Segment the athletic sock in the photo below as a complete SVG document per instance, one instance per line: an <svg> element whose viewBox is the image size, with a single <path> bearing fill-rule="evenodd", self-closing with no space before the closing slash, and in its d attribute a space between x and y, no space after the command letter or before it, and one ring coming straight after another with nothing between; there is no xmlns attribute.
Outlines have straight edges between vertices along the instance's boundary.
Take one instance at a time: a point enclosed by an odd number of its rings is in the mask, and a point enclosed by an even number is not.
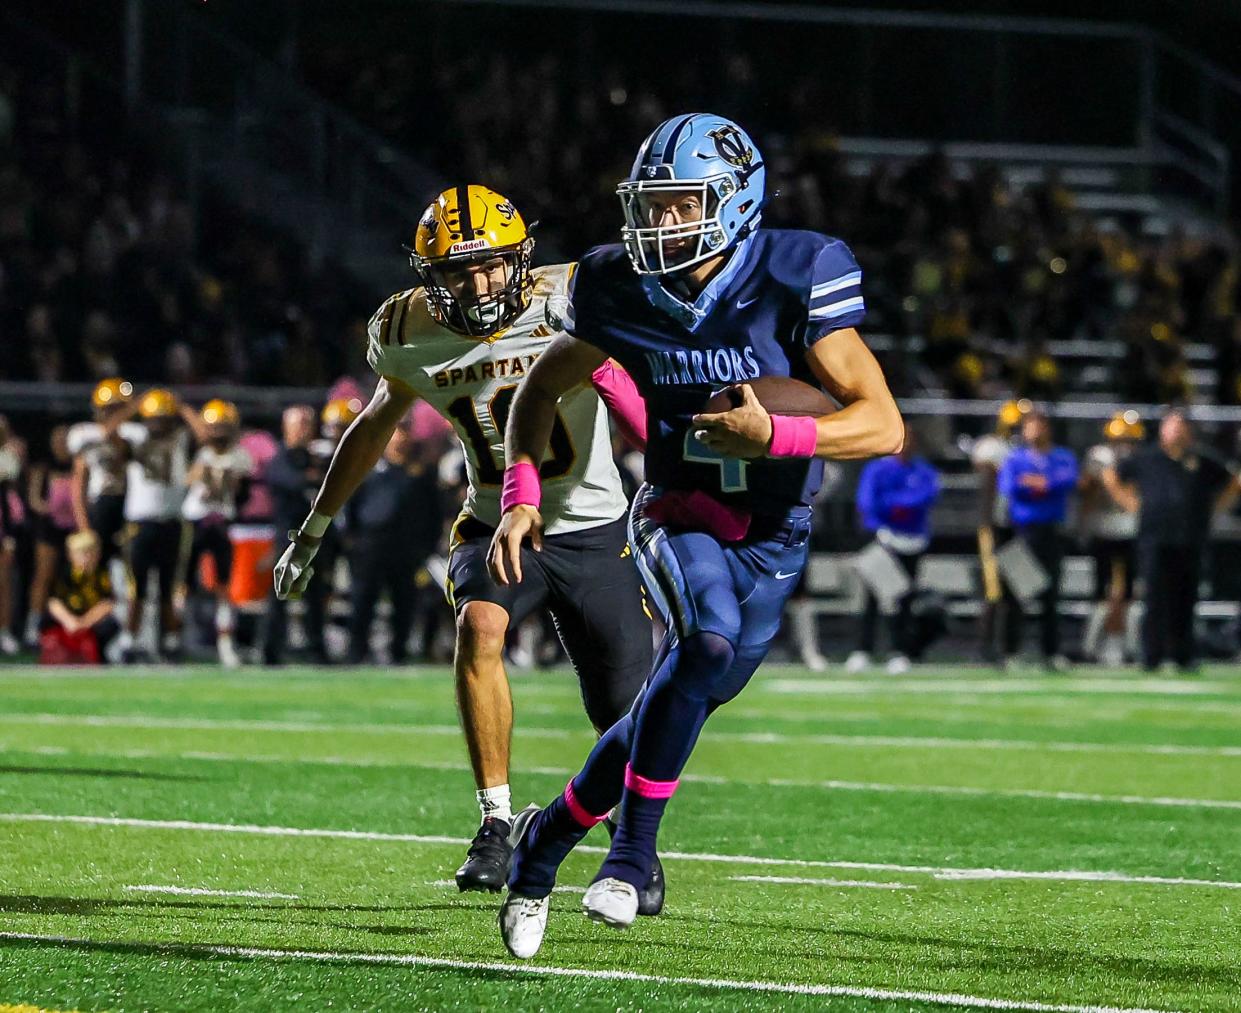
<svg viewBox="0 0 1241 1013"><path fill-rule="evenodd" d="M509 881L510 889L521 896L539 898L548 896L553 889L559 866L576 845L584 838L590 829L606 817L608 810L604 809L601 815L595 815L585 807L575 792L575 781L571 780L562 793L534 817L522 840L514 852Z"/></svg>
<svg viewBox="0 0 1241 1013"><path fill-rule="evenodd" d="M631 883L638 890L646 885L655 856L657 833L664 812L710 710L712 691L731 667L736 655L730 641L713 633L699 633L687 638L649 685L636 720L632 752L625 770L619 824L607 857L596 879L615 878Z"/></svg>
<svg viewBox="0 0 1241 1013"><path fill-rule="evenodd" d="M512 820L511 797L510 786L506 783L501 785L481 789L476 792L476 798L480 808L482 819L497 818L511 824Z"/></svg>
<svg viewBox="0 0 1241 1013"><path fill-rule="evenodd" d="M624 774L632 746L635 719L632 711L618 721L600 737L580 772L566 786L565 790L534 818L515 852L509 880L510 888L524 897L545 897L552 891L559 866L590 829L618 808L624 787Z"/></svg>
<svg viewBox="0 0 1241 1013"><path fill-rule="evenodd" d="M640 891L648 883L655 856L658 830L668 803L679 784L679 780L658 781L642 777L627 767L625 778L625 791L620 810L620 817L610 850L594 881L609 878L621 879Z"/></svg>

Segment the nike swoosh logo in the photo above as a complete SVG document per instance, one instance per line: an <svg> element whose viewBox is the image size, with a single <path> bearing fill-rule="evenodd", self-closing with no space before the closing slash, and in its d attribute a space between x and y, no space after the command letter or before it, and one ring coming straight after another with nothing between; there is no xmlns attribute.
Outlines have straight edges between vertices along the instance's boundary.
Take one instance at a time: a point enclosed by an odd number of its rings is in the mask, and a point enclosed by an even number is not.
<svg viewBox="0 0 1241 1013"><path fill-rule="evenodd" d="M796 571L790 573L778 572L775 575L775 579L779 580L783 580L798 576L798 572Z"/></svg>
<svg viewBox="0 0 1241 1013"><path fill-rule="evenodd" d="M757 301L758 297L757 296L747 300L739 300L736 305L738 309L742 309L748 306Z"/></svg>

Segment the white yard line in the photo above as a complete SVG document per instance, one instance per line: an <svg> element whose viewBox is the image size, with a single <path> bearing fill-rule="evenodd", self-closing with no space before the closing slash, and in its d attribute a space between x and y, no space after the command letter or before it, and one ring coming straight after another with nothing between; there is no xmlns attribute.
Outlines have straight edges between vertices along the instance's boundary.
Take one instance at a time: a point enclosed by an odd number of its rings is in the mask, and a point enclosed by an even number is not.
<svg viewBox="0 0 1241 1013"><path fill-rule="evenodd" d="M771 779L763 783L784 787L816 787L831 790L926 794L958 796L1025 798L1044 800L1166 807L1241 810L1241 800L1193 799L1189 798L1158 796L1115 795L1096 793L1031 789L986 788L969 786L939 785L906 785L881 782L860 782L837 780L827 780L816 782L785 779Z"/></svg>
<svg viewBox="0 0 1241 1013"><path fill-rule="evenodd" d="M1037 789L987 788L972 786L904 784L839 780L808 780L776 778L744 779L710 775L684 774L681 781L721 785L758 785L792 789L811 788L825 790L995 798L1025 798L1037 800L1241 811L1241 801L1158 796L1119 795ZM391 766L450 771L467 771L467 765L450 761L397 761L358 759L332 756L320 757L239 754L193 751L170 753L153 750L122 750L85 754L131 759L188 759L217 762L294 763L314 763L332 766L387 767ZM518 768L512 772L569 777L577 772L576 768L542 766ZM65 755L58 747L34 747L27 749L0 744L0 751L44 753L51 748L51 755Z"/></svg>
<svg viewBox="0 0 1241 1013"><path fill-rule="evenodd" d="M94 940L70 937L8 932L0 932L0 941L33 942L64 946L136 946L171 955L210 955L227 958L314 961L326 963L384 965L460 971L470 971L609 981L622 981L746 992L857 998L903 1002L917 1002L982 1009L1044 1013L1166 1013L1155 1010L1092 1004L1083 1005L984 997L959 994L846 985L804 984L717 978L678 977L617 970L574 968L506 962L468 961L393 953L343 953L328 951L289 950L186 943L169 943L123 940Z"/></svg>
<svg viewBox="0 0 1241 1013"><path fill-rule="evenodd" d="M205 888L150 884L123 886L124 891L191 896L230 897L242 898L300 900L299 895L274 892L244 890L234 891Z"/></svg>
<svg viewBox="0 0 1241 1013"><path fill-rule="evenodd" d="M414 734L459 736L462 730L456 725L421 725L382 723L348 723L173 717L150 715L124 715L25 713L0 715L0 724L28 724L33 725L198 730L227 730L302 733L327 733L350 732L365 734ZM580 733L556 729L545 729L546 737L564 738L589 735L585 729Z"/></svg>
<svg viewBox="0 0 1241 1013"><path fill-rule="evenodd" d="M816 744L849 747L1006 750L1232 757L1241 758L1241 746L1205 746L1176 744L1112 743L934 737L801 733L712 731L708 740L743 742L757 744ZM30 713L0 715L0 724L198 730L232 730L286 733L332 733L349 732L363 734L457 736L462 733L458 725L372 723L344 723L277 720L221 719L135 715ZM589 742L590 732L522 725L519 732L524 737L562 739L579 737Z"/></svg>
<svg viewBox="0 0 1241 1013"><path fill-rule="evenodd" d="M789 859L776 857L671 851L660 851L663 859L742 865L882 871L925 874L939 879L970 879L1023 878L1074 881L1084 880L1138 884L1198 886L1241 890L1241 882L1132 875L1120 872L1036 871L1005 870L829 860ZM471 843L467 837L319 828L302 828L249 824L230 824L181 820L159 820L135 818L34 813L0 813L0 823L49 823L164 830L178 830L283 837L300 837L461 846ZM607 854L607 848L580 844L575 851L592 854Z"/></svg>
<svg viewBox="0 0 1241 1013"><path fill-rule="evenodd" d="M831 695L874 694L878 695L943 693L1004 694L1047 693L1053 695L1072 694L1151 695L1184 696L1235 695L1235 681L1222 683L1209 680L1078 678L1025 678L985 679L915 678L909 679L767 678L756 683L770 692L780 694L824 694Z"/></svg>
<svg viewBox="0 0 1241 1013"><path fill-rule="evenodd" d="M777 884L808 885L848 888L864 888L888 890L916 890L917 886L895 882L856 880L846 880L826 878L791 877L752 875L729 876L730 881Z"/></svg>

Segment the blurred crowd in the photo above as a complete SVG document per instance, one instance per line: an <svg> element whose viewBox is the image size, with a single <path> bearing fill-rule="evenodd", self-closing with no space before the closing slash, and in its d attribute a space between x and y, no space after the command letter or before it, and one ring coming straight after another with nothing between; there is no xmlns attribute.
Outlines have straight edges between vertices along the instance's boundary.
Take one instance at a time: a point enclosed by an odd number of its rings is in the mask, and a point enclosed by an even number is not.
<svg viewBox="0 0 1241 1013"><path fill-rule="evenodd" d="M886 362L897 390L940 389L960 397L1008 395L1056 398L1079 381L1048 349L1048 343L1069 339L1123 341L1123 357L1109 358L1102 389L1132 403L1186 402L1194 393L1184 349L1188 341L1214 346L1218 389L1197 392L1226 405L1240 403L1241 334L1236 314L1240 263L1235 238L1222 230L1209 239L1181 233L1148 236L1137 219L1082 211L1054 171L1036 183L1016 185L995 165L965 171L938 154L912 161L883 160L853 170L836 145L832 75L819 58L803 66L784 50L759 58L753 39L722 60L704 51L702 64L691 57L705 41L691 33L680 37L687 58L663 63L656 74L631 54L645 40L627 39L596 19L586 22L570 48L549 38L490 53L485 61L426 61L400 42L362 54L341 44L316 49L306 73L317 86L442 171L482 181L509 195L542 223L538 233L564 257L617 238L622 216L614 193L643 137L667 116L699 108L728 115L751 128L765 157L773 196L765 216L767 224L820 230L848 241L866 273L867 332L926 340L911 369ZM451 30L470 35L469 13L453 12ZM780 80L779 102L770 102L762 80Z"/></svg>
<svg viewBox="0 0 1241 1013"><path fill-rule="evenodd" d="M444 591L450 533L467 494L464 453L450 426L425 402L417 403L325 538L316 558L314 578L298 603L279 601L272 591L272 567L290 532L306 517L340 438L368 396L351 377L336 381L322 406L296 404L284 409L277 432L246 424L235 405L216 398L196 409L162 386L147 389L113 376L95 385L88 419L27 430L47 435L32 442L0 414L0 657L35 656L48 663L218 661L223 664L307 662L321 664L449 660L453 652L454 622ZM549 618L540 616L512 633L508 657L519 666L553 663L563 655ZM618 435L615 442L628 492L640 482L642 455L626 449Z"/></svg>
<svg viewBox="0 0 1241 1013"><path fill-rule="evenodd" d="M1110 357L1091 390L1139 403L1186 403L1197 394L1223 404L1241 404L1241 329L1236 311L1241 262L1230 233L1146 235L1137 221L1083 211L1053 171L1035 184L1015 185L995 166L964 172L939 154L904 162L878 159L861 175L837 149L822 84L811 75L793 78L779 110L757 104L759 68L744 54L730 57L723 74L702 82L683 63L660 75L642 74L594 40L589 74L579 73L583 54L548 48L499 53L480 64L440 60L429 70L402 46L361 59L348 48L324 46L306 72L323 90L398 140L416 138L413 153L449 176L479 179L509 195L540 224L541 255L570 257L617 236L621 214L613 191L640 140L660 119L691 106L712 104L754 126L774 181L767 223L823 230L848 240L867 274L868 332L895 338L885 362L897 391L935 390L959 397L1026 396L1053 400L1081 389L1081 376L1049 343L1071 339L1120 341L1124 354ZM62 81L19 73L0 62L0 379L91 380L122 374L139 381L323 385L360 363L363 324L376 299L338 267L311 268L300 246L211 195L202 196L196 214L159 162L106 126L78 122ZM1195 391L1184 347L1200 341L1213 347L1216 389Z"/></svg>
<svg viewBox="0 0 1241 1013"><path fill-rule="evenodd" d="M340 436L362 407L361 393L351 381L340 382L323 408L297 404L284 411L279 437L264 429L245 427L236 406L219 398L194 409L163 387L137 391L128 381L109 377L95 386L90 419L51 428L46 445L31 449L0 415L0 655L34 652L47 663L211 659L230 667L248 661L276 664L299 658L320 663L374 661L376 649L391 663L418 657L442 659L451 649L452 621L441 589L448 528L464 497L464 461L448 427L434 413L418 410L397 431L378 465L354 496L320 555L317 575L299 606L279 601L271 593L271 567L288 531L306 515ZM390 622L375 628L383 596Z"/></svg>
<svg viewBox="0 0 1241 1013"><path fill-rule="evenodd" d="M298 245L207 193L193 209L158 161L112 123L83 122L63 79L19 73L0 59L0 380L91 381L118 374L140 381L323 385L346 370L351 338L357 346L370 302L338 268L311 269Z"/></svg>

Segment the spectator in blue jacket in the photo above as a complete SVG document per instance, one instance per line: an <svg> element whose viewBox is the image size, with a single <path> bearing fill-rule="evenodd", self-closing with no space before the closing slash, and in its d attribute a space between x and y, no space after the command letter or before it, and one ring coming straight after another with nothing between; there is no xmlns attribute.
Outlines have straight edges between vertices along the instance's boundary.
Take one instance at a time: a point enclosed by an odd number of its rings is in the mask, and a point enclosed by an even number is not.
<svg viewBox="0 0 1241 1013"><path fill-rule="evenodd" d="M911 609L919 561L930 543L930 511L940 492L939 474L926 459L916 455L916 438L912 430L907 430L905 444L900 454L870 461L862 471L856 495L856 505L864 527L891 553L910 577L912 590L901 599L897 612L890 619L890 638L893 654L886 666L890 674L901 674L909 670L911 657L916 658L920 651L912 636ZM846 669L852 673L869 667L875 647L879 606L878 598L868 588L856 648L846 663Z"/></svg>
<svg viewBox="0 0 1241 1013"><path fill-rule="evenodd" d="M1068 664L1060 653L1058 608L1063 556L1061 528L1067 516L1069 499L1078 481L1078 465L1075 455L1069 449L1053 445L1050 420L1043 412L1033 411L1024 419L1021 431L1023 445L1011 452L1002 465L998 477L999 492L1008 500L1010 520L1017 537L1023 540L1049 580L1047 588L1039 597L1041 609L1041 646L1044 662L1050 669L1063 670ZM1007 604L1004 643L1006 655L1011 656L1019 651L1024 617L1021 603L1007 587L1004 598Z"/></svg>

